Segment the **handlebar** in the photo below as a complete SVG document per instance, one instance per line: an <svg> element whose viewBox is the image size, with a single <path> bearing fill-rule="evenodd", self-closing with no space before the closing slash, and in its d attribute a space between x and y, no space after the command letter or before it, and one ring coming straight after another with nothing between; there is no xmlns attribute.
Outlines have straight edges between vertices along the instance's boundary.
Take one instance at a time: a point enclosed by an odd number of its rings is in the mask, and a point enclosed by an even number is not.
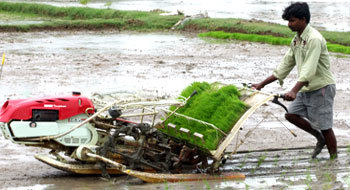
<svg viewBox="0 0 350 190"><path fill-rule="evenodd" d="M283 94L277 94L276 96L275 94L274 100L273 98L272 102L283 107L288 114L288 110L286 106L280 102L279 103L278 98L280 98L285 99L285 95Z"/></svg>
<svg viewBox="0 0 350 190"><path fill-rule="evenodd" d="M279 98L283 98L281 99L285 100L285 94L279 94L275 95Z"/></svg>

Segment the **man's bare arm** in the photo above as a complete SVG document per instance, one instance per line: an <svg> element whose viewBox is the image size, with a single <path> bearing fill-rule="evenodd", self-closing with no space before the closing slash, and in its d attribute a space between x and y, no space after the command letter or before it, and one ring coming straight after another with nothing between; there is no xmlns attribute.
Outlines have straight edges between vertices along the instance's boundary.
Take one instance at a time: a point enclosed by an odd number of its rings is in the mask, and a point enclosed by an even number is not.
<svg viewBox="0 0 350 190"><path fill-rule="evenodd" d="M292 101L296 98L296 95L303 86L307 86L308 82L297 82L293 88L287 93L285 95L285 100Z"/></svg>
<svg viewBox="0 0 350 190"><path fill-rule="evenodd" d="M273 75L270 76L266 78L266 79L261 82L256 84L252 84L252 88L253 87L258 90L262 89L265 86L275 81L276 80L278 79Z"/></svg>

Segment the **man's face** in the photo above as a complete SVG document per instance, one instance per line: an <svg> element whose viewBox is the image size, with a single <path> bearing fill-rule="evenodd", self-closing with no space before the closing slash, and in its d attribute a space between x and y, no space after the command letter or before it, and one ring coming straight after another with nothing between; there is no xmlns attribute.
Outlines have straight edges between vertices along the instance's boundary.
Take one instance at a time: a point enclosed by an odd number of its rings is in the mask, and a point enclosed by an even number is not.
<svg viewBox="0 0 350 190"><path fill-rule="evenodd" d="M288 21L288 26L292 31L299 32L301 31L305 28L306 24L306 20L305 18L301 19L293 17L291 17Z"/></svg>

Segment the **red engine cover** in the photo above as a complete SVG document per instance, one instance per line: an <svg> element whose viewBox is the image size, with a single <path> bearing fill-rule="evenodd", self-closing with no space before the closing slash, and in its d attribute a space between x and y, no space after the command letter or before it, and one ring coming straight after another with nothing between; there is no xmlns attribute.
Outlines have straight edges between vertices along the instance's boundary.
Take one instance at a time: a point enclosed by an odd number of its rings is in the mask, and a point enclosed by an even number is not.
<svg viewBox="0 0 350 190"><path fill-rule="evenodd" d="M93 104L91 100L85 97L78 95L71 95L73 96L59 97L53 97L35 98L25 99L9 100L5 102L0 111L0 122L4 122L6 123L12 120L28 120L32 118L32 110L58 110L59 116L59 120L67 119L73 116L84 113L88 110L89 115L95 113Z"/></svg>

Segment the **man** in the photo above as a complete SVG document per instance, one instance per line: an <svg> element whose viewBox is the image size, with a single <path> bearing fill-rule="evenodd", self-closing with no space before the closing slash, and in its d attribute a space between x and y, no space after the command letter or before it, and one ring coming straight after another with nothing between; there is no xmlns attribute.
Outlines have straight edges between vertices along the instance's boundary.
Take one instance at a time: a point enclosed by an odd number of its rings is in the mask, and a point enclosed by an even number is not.
<svg viewBox="0 0 350 190"><path fill-rule="evenodd" d="M337 158L337 142L332 128L333 122L333 105L335 93L335 81L330 69L330 65L329 56L325 40L320 33L309 25L310 15L308 4L306 3L297 2L292 4L285 9L282 16L283 20L288 20L288 26L292 31L297 32L291 43L290 48L285 55L282 63L274 70L273 74L261 82L253 85L255 89L260 90L266 85L276 80L282 85L285 78L296 65L297 68L298 78L296 83L292 89L285 94L285 100L293 101L289 107L285 117L291 123L314 136L317 140L316 146L312 154L313 160L320 153L325 145L327 145L331 160Z"/></svg>

